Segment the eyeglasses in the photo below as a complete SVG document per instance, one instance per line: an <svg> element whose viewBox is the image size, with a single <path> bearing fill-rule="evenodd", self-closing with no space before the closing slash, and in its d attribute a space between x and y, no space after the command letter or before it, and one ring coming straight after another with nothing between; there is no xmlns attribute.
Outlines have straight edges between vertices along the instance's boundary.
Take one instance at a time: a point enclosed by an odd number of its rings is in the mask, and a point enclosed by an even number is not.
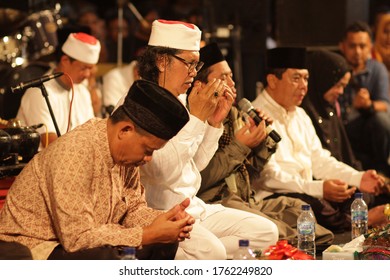
<svg viewBox="0 0 390 280"><path fill-rule="evenodd" d="M171 56L172 56L183 63L188 67L188 73L191 73L194 69L198 72L200 71L204 64L202 61L196 62L189 62L182 58L178 56L172 54Z"/></svg>

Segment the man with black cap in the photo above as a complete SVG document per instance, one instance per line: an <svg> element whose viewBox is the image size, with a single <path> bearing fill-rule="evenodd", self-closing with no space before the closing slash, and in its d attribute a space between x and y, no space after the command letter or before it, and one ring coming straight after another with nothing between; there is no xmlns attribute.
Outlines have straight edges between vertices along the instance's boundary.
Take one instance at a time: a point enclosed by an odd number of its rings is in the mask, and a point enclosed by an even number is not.
<svg viewBox="0 0 390 280"><path fill-rule="evenodd" d="M337 202L343 201L351 197L358 187L360 191L375 194L379 193L383 180L372 170L364 172L359 172L331 156L328 150L323 149L310 118L300 106L307 92L309 75L306 65L306 49L282 47L273 49L267 51L267 64L266 87L253 102L253 106L261 108L273 118L273 125L276 131L280 134L282 139L275 154L269 161L263 170L262 175L254 184L259 199L277 197L281 195L286 195L300 198L311 205L319 223L328 228L332 228L327 223L323 209L325 212L321 199ZM354 187L348 188L349 185Z"/></svg>
<svg viewBox="0 0 390 280"><path fill-rule="evenodd" d="M188 239L195 219L184 211L190 203L187 198L166 212L152 209L148 207L144 198L145 192L139 178L139 166L150 161L154 151L160 149L189 121L187 109L168 91L151 82L137 81L131 87L122 104L108 119L93 119L71 131L58 139L46 149L35 156L22 171L11 187L4 206L0 214L0 253L2 244L17 242L29 248L34 259L119 259L119 246L130 246L139 248L137 254L139 259L172 258L176 255L177 242Z"/></svg>
<svg viewBox="0 0 390 280"><path fill-rule="evenodd" d="M268 137L264 121L256 125L252 119L245 113L233 106L224 122L224 132L219 141L218 149L205 169L201 171L202 179L201 187L197 195L205 201L212 203L221 203L225 206L251 212L272 220L278 226L279 234L279 239L286 239L294 243L297 237L296 224L297 219L301 212L301 207L304 203L298 199L285 196L266 200L256 200L251 184L254 178L259 177L264 166L276 150L277 144ZM195 79L205 84L214 78L221 78L234 92L236 91L232 71L216 43L211 43L200 49L200 58L205 64ZM331 243L334 235L328 230L320 226L316 227L316 243ZM272 123L272 120L263 113L258 111L263 120Z"/></svg>

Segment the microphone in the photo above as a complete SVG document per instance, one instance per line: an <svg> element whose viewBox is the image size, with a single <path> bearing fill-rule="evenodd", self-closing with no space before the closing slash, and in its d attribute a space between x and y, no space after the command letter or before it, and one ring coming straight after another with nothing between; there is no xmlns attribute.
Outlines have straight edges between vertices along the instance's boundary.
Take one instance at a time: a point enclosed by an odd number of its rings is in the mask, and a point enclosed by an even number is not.
<svg viewBox="0 0 390 280"><path fill-rule="evenodd" d="M14 87L11 87L11 91L14 92L32 87L37 87L41 85L43 83L49 80L62 76L63 74L62 72L59 72L43 76L39 78L25 82L22 82L18 85Z"/></svg>
<svg viewBox="0 0 390 280"><path fill-rule="evenodd" d="M246 98L242 98L237 104L239 109L246 113L253 119L257 126L263 119L258 115L258 113L257 112L252 105ZM272 128L266 120L266 129L268 134L272 140L276 143L280 142L281 138L281 136L274 130Z"/></svg>

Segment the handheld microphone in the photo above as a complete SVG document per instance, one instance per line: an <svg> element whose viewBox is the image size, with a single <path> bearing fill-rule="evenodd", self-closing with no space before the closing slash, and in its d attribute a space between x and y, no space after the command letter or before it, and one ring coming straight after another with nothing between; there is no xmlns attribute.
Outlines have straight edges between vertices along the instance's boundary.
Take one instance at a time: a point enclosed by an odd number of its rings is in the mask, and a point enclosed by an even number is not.
<svg viewBox="0 0 390 280"><path fill-rule="evenodd" d="M11 91L14 92L32 87L37 87L41 85L43 83L49 80L62 76L63 74L62 72L59 72L43 76L39 78L25 82L22 82L18 85L14 87L11 87Z"/></svg>
<svg viewBox="0 0 390 280"><path fill-rule="evenodd" d="M257 126L263 119L258 115L258 113L257 112L249 101L245 98L243 98L237 104L239 109L246 113L253 119ZM266 120L266 129L268 134L272 140L276 143L280 142L281 138L281 136L274 130L272 128Z"/></svg>

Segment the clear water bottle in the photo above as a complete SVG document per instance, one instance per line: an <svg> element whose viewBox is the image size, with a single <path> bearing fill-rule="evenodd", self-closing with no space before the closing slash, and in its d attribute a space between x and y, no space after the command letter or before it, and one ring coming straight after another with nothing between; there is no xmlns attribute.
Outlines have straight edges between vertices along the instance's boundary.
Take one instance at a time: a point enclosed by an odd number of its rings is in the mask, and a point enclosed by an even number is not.
<svg viewBox="0 0 390 280"><path fill-rule="evenodd" d="M363 234L367 234L368 224L368 209L367 205L363 199L363 194L361 193L355 193L354 198L355 196L355 199L351 205L351 238L354 239Z"/></svg>
<svg viewBox="0 0 390 280"><path fill-rule="evenodd" d="M302 205L302 212L298 218L297 222L298 236L298 249L310 255L314 258L316 257L315 233L315 227L316 221L310 205Z"/></svg>
<svg viewBox="0 0 390 280"><path fill-rule="evenodd" d="M124 260L137 260L136 255L136 248L134 247L124 247L122 250L122 254L121 259Z"/></svg>
<svg viewBox="0 0 390 280"><path fill-rule="evenodd" d="M239 247L233 257L234 260L254 260L256 259L254 254L250 247L249 246L249 240L239 240Z"/></svg>

